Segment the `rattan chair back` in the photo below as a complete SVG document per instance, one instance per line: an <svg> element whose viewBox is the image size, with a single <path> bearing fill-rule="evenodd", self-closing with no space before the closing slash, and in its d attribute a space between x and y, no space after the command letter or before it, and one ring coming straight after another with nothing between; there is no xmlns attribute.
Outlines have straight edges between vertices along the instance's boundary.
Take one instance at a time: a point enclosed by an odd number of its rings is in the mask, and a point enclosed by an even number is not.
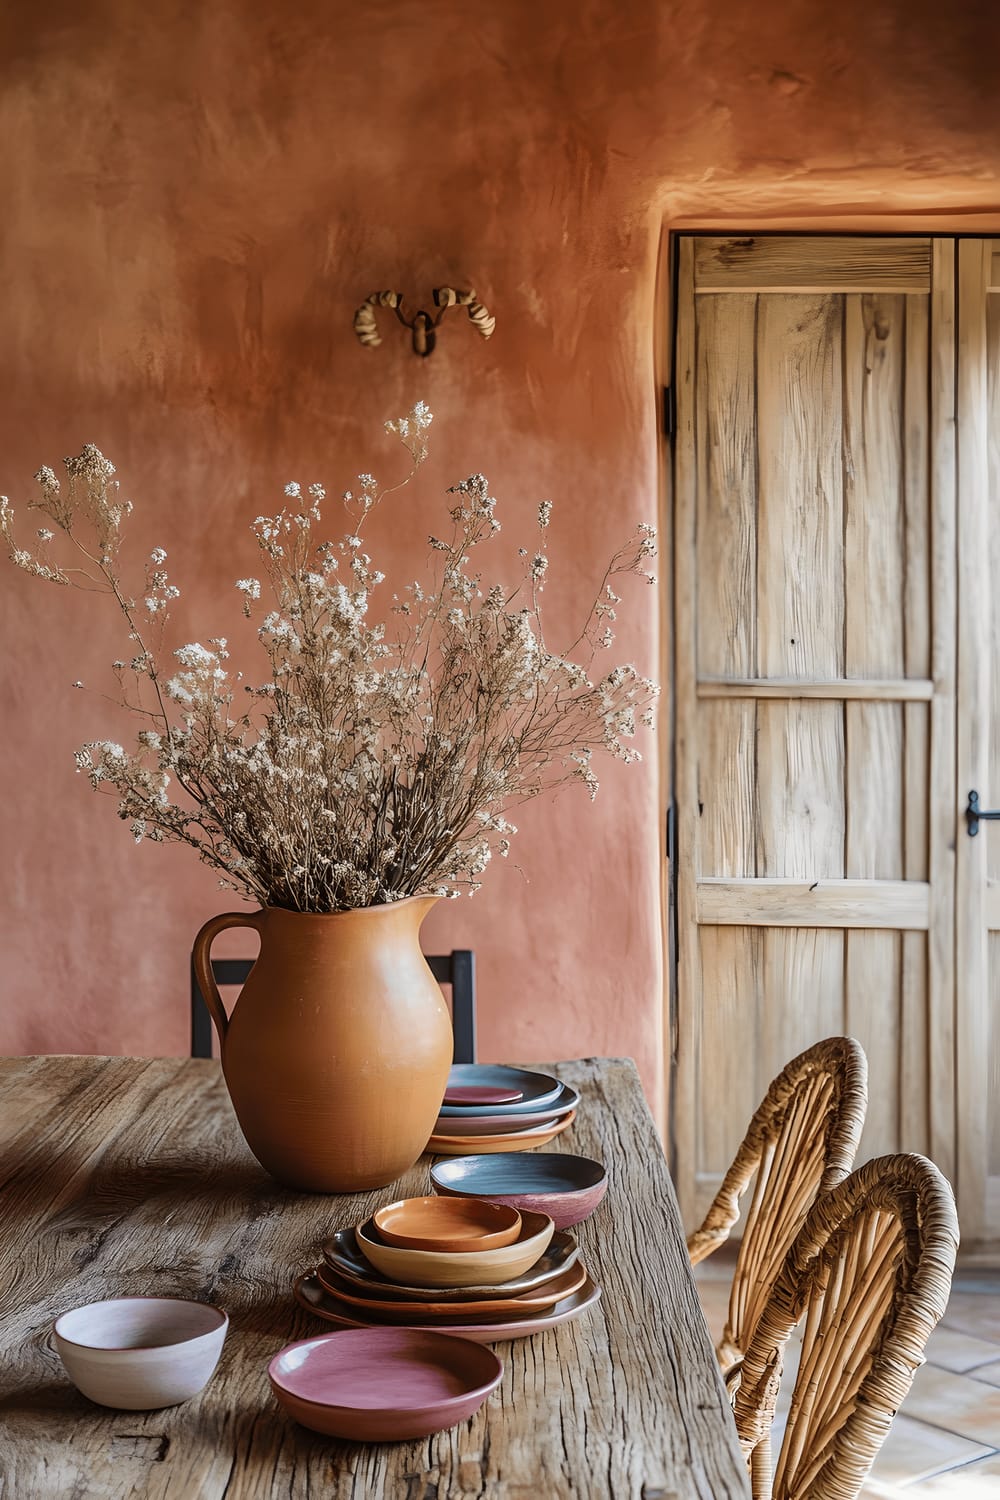
<svg viewBox="0 0 1000 1500"><path fill-rule="evenodd" d="M952 1190L935 1165L918 1155L895 1155L872 1160L817 1199L759 1317L740 1369L733 1407L741 1445L752 1462L754 1500L855 1500L922 1359L926 1341L946 1308L960 1235ZM787 1339L802 1320L801 1354L776 1473L770 1478L769 1437Z"/></svg>
<svg viewBox="0 0 1000 1500"><path fill-rule="evenodd" d="M817 1043L792 1060L772 1082L700 1228L687 1239L691 1264L696 1264L725 1242L740 1215L740 1200L753 1179L732 1286L727 1323L717 1353L724 1373L741 1357L782 1264L818 1192L832 1188L850 1173L863 1127L867 1103L867 1059L859 1043L850 1037L833 1037Z"/></svg>

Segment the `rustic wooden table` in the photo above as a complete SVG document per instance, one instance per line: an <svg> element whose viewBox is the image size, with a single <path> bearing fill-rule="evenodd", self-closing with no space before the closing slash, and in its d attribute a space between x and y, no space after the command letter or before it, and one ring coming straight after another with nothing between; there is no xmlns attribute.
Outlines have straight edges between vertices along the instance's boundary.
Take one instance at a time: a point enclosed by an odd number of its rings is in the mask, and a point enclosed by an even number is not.
<svg viewBox="0 0 1000 1500"><path fill-rule="evenodd" d="M0 1060L0 1494L19 1500L95 1497L194 1500L321 1496L329 1500L674 1500L727 1500L750 1492L687 1261L672 1187L632 1062L596 1059L558 1065L558 1073L584 1092L577 1120L553 1147L598 1157L609 1165L610 1193L597 1214L574 1231L604 1298L578 1321L527 1339L497 1344L506 1369L500 1386L470 1423L421 1442L362 1447L312 1435L286 1418L270 1396L265 1365L282 1344L325 1331L291 1299L293 1275L320 1259L319 1246L332 1227L359 1221L383 1201L429 1191L427 1157L391 1188L351 1198L302 1195L279 1188L257 1165L242 1141L216 1063L207 1061L51 1057ZM128 1413L94 1407L68 1383L52 1344L52 1321L61 1311L92 1300L138 1293L187 1295L219 1303L230 1312L231 1330L217 1373L199 1398L163 1411Z"/></svg>

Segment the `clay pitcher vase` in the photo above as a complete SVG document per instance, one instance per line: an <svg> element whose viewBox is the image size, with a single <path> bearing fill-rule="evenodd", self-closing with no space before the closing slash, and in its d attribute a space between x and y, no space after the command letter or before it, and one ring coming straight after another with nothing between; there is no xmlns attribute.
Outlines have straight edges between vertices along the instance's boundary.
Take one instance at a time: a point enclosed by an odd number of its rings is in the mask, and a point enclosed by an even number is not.
<svg viewBox="0 0 1000 1500"><path fill-rule="evenodd" d="M440 990L419 948L419 928L437 898L416 896L391 904L333 914L305 914L277 908L215 916L202 927L193 946L193 966L220 1038L222 1067L235 1111L250 1149L269 1173L288 1186L316 1192L353 1192L389 1184L409 1168L427 1147L445 1090L454 1045L450 1018ZM210 947L218 932L234 926L255 928L260 934L261 951L229 1018L211 970Z"/></svg>

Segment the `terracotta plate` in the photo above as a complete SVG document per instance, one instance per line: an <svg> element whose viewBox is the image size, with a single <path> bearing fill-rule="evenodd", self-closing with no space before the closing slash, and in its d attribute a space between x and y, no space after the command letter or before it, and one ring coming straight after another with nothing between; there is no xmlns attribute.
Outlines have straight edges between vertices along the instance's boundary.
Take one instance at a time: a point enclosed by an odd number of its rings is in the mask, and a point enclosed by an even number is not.
<svg viewBox="0 0 1000 1500"><path fill-rule="evenodd" d="M505 1113L509 1110L537 1109L554 1102L564 1086L554 1076L505 1065L472 1063L452 1065L447 1081L446 1092L459 1087L472 1087L520 1093L521 1099L498 1107L499 1112ZM482 1107L444 1103L441 1107L449 1112L453 1109L476 1109Z"/></svg>
<svg viewBox="0 0 1000 1500"><path fill-rule="evenodd" d="M471 1150L481 1154L524 1151L547 1144L571 1125L575 1117L575 1110L562 1120L547 1128L534 1128L520 1132L489 1136L432 1135L425 1150L431 1154L463 1156Z"/></svg>
<svg viewBox="0 0 1000 1500"><path fill-rule="evenodd" d="M515 1102L493 1105L460 1105L450 1103L446 1097L440 1108L439 1114L444 1117L453 1117L457 1120L477 1117L487 1113L497 1115L504 1118L543 1113L558 1113L577 1106L580 1099L579 1091L566 1083L558 1083L558 1087L541 1097L527 1097ZM531 1077L548 1079L548 1075L530 1075ZM556 1084L554 1077L551 1084ZM515 1122L512 1118L512 1129Z"/></svg>
<svg viewBox="0 0 1000 1500"><path fill-rule="evenodd" d="M428 1289L400 1284L384 1276L372 1267L358 1247L353 1229L344 1229L336 1232L323 1246L324 1257L340 1278L355 1287L382 1296L394 1294L415 1300L462 1301L468 1298L503 1297L519 1296L543 1286L575 1264L579 1256L579 1248L571 1236L560 1232L554 1234L547 1250L531 1269L519 1277L495 1286L480 1285Z"/></svg>
<svg viewBox="0 0 1000 1500"><path fill-rule="evenodd" d="M268 1373L274 1395L282 1407L301 1424L320 1433L365 1441L396 1441L422 1437L468 1420L499 1382L504 1368L495 1355L465 1340L428 1330L372 1329L330 1334L288 1345L269 1362Z"/></svg>
<svg viewBox="0 0 1000 1500"><path fill-rule="evenodd" d="M513 1243L521 1235L520 1213L506 1205L492 1204L480 1199L426 1196L401 1200L377 1210L373 1217L381 1239L387 1243L407 1248L450 1252L493 1249ZM442 1212L443 1207L452 1210L460 1208L462 1212Z"/></svg>
<svg viewBox="0 0 1000 1500"><path fill-rule="evenodd" d="M326 1290L341 1301L361 1310L363 1316L372 1316L373 1321L400 1324L420 1324L431 1323L444 1329L453 1321L468 1322L471 1318L501 1316L507 1318L548 1308L579 1289L587 1278L583 1262L577 1261L573 1266L541 1288L515 1298L485 1298L459 1302L449 1301L437 1302L400 1298L379 1298L341 1281L328 1265L319 1266L316 1274Z"/></svg>
<svg viewBox="0 0 1000 1500"><path fill-rule="evenodd" d="M558 1228L565 1228L590 1216L604 1198L608 1183L606 1170L601 1163L571 1154L545 1153L529 1156L509 1152L495 1155L483 1154L481 1142L477 1154L437 1164L430 1171L435 1191L445 1195L480 1197L517 1207L521 1212L534 1211L550 1214Z"/></svg>
<svg viewBox="0 0 1000 1500"><path fill-rule="evenodd" d="M576 1319L596 1303L601 1294L599 1287L588 1277L581 1288L546 1311L493 1323L471 1322L467 1324L449 1324L448 1333L479 1343L488 1343L528 1336ZM294 1295L299 1304L327 1322L341 1328L371 1328L357 1308L352 1308L327 1292L314 1272L308 1272L294 1282Z"/></svg>

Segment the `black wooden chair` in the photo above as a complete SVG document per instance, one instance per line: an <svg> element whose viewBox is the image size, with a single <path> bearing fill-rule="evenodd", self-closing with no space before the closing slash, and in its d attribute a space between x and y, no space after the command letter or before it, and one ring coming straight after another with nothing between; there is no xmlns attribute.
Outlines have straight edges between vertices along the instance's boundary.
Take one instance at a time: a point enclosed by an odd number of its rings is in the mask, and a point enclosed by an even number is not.
<svg viewBox="0 0 1000 1500"><path fill-rule="evenodd" d="M448 955L424 955L434 977L441 984L450 985L452 993L452 1017L454 1041L453 1062L458 1063L473 1063L476 1059L475 957L473 950L454 950ZM202 996L192 963L191 968L191 1056L195 1058L211 1058L213 1029L210 1014ZM254 959L211 959L213 973L219 986L243 985L252 968Z"/></svg>

